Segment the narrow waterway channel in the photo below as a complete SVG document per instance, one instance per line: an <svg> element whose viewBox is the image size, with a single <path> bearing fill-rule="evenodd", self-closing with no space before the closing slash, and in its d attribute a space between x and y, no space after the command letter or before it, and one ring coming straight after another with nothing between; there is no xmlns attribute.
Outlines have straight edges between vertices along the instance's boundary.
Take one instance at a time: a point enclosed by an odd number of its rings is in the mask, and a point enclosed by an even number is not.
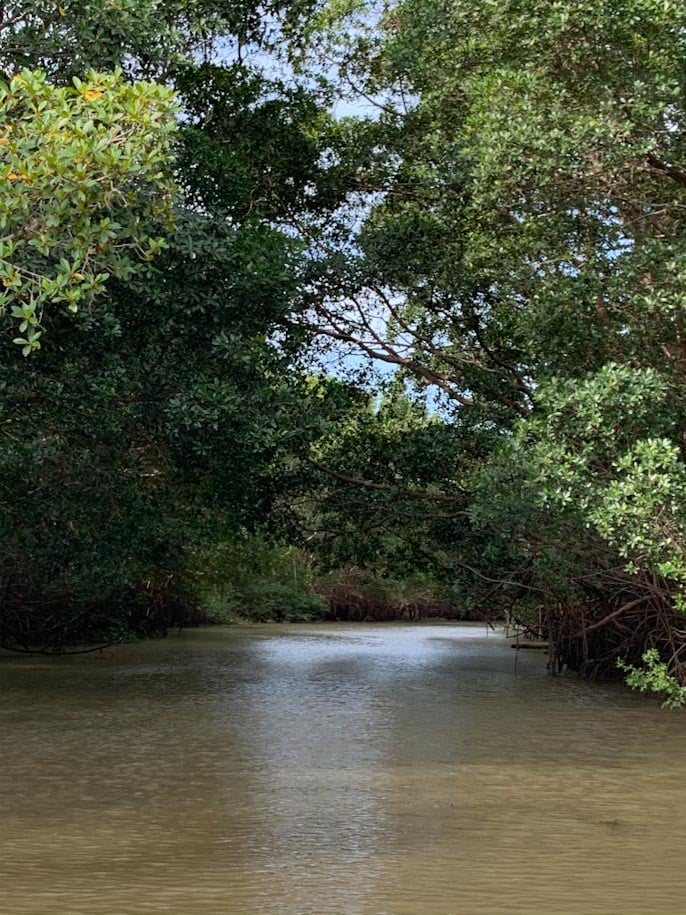
<svg viewBox="0 0 686 915"><path fill-rule="evenodd" d="M685 912L684 873L686 719L621 687L546 677L541 652L522 652L516 676L509 642L475 626L321 625L207 629L120 648L101 657L0 658L0 914L7 915L471 915L498 913L669 915Z"/></svg>

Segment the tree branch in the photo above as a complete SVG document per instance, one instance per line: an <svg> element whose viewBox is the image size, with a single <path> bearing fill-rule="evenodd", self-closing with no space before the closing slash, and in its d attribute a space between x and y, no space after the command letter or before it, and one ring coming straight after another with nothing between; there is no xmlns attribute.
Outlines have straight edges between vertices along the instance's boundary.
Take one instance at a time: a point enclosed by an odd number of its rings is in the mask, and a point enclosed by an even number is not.
<svg viewBox="0 0 686 915"><path fill-rule="evenodd" d="M398 488L385 483L381 483L347 475L334 470L311 458L306 458L307 462L316 469L330 477L351 486L385 492L394 491ZM451 496L445 493L433 493L425 491L401 490L400 495L407 498L423 501L453 504L462 501L462 496ZM456 512L453 516L471 516L467 510Z"/></svg>

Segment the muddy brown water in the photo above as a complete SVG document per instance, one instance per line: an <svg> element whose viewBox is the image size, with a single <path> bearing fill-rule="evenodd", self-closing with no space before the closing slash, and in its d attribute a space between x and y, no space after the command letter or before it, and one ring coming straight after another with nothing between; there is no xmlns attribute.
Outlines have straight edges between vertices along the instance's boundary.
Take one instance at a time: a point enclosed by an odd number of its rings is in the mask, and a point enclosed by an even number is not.
<svg viewBox="0 0 686 915"><path fill-rule="evenodd" d="M668 711L622 687L546 677L542 652L522 652L515 676L509 640L486 635L483 626L461 625L337 625L215 628L118 648L102 657L0 658L0 915L441 915L577 915L673 915L686 912L686 869L683 846L686 830L686 713Z"/></svg>

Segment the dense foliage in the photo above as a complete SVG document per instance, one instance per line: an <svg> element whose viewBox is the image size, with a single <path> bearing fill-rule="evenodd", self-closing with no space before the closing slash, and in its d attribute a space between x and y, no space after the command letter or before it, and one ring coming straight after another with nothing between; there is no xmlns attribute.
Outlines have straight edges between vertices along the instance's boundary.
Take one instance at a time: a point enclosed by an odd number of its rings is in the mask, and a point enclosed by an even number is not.
<svg viewBox="0 0 686 915"><path fill-rule="evenodd" d="M235 52L224 62L216 47L259 47L263 39L259 15L247 7L237 20L235 3L84 4L4 4L0 40L7 81L3 94L5 139L0 146L3 308L0 419L2 438L0 642L25 649L162 629L169 623L206 615L204 557L210 562L222 542L241 537L263 522L278 492L279 462L306 442L306 422L300 418L302 378L295 367L306 336L290 320L297 307L302 244L278 225L278 201L260 139L265 130L307 136L311 108L294 106L292 91ZM285 150L280 180L297 192L311 180L306 164ZM113 69L96 75L88 68L104 59ZM179 118L173 118L172 87Z"/></svg>
<svg viewBox="0 0 686 915"><path fill-rule="evenodd" d="M0 144L0 267L3 284L2 460L3 641L31 646L58 632L127 624L131 606L217 606L226 615L243 603L254 617L318 614L314 580L333 602L387 600L459 613L512 614L551 644L550 666L607 674L625 664L636 685L660 683L673 699L686 679L686 552L685 381L686 11L673 0L503 0L402 0L381 10L370 4L176 2L63 5L28 0L4 6L0 37L4 129Z"/></svg>
<svg viewBox="0 0 686 915"><path fill-rule="evenodd" d="M669 675L684 680L683 584L684 580L684 405L683 218L686 188L684 35L685 15L682 4L641 0L617 2L406 0L389 9L332 6L320 20L317 48L329 59L336 55L337 77L377 105L367 129L369 152L360 158L359 180L370 193L362 215L353 204L339 212L340 225L318 242L319 331L394 366L419 387L438 391L436 409L444 424L436 446L439 461L446 428L451 433L453 453L478 453L477 460L460 460L459 489L449 462L440 491L454 499L461 490L468 522L450 545L457 562L465 559L458 583L474 601L509 607L551 642L551 664L610 674L621 657L639 665L645 651L655 648ZM341 225L356 238L341 258ZM330 295L332 274L340 294Z"/></svg>
<svg viewBox="0 0 686 915"><path fill-rule="evenodd" d="M153 233L170 228L172 215L171 144L174 128L171 91L142 82L132 86L122 81L120 73L105 75L90 74L85 83L76 77L73 87L53 87L42 71L22 70L0 93L0 109L4 133L0 139L3 161L0 208L0 283L0 309L18 319L20 336L16 339L26 355L39 348L46 309L65 307L73 313L103 292L108 275L130 276L142 261L153 257L165 241Z"/></svg>

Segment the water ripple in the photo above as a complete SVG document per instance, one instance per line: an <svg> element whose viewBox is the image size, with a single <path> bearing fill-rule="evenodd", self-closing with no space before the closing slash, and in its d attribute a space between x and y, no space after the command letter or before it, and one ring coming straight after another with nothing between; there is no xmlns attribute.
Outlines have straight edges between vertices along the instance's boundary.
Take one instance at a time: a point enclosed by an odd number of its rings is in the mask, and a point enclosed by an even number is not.
<svg viewBox="0 0 686 915"><path fill-rule="evenodd" d="M686 810L681 784L686 735L682 717L617 686L547 679L539 652L520 659L516 677L509 643L473 626L390 626L243 627L201 631L119 649L102 658L0 659L2 758L0 773L0 915L481 915L674 915L685 911L680 847Z"/></svg>

